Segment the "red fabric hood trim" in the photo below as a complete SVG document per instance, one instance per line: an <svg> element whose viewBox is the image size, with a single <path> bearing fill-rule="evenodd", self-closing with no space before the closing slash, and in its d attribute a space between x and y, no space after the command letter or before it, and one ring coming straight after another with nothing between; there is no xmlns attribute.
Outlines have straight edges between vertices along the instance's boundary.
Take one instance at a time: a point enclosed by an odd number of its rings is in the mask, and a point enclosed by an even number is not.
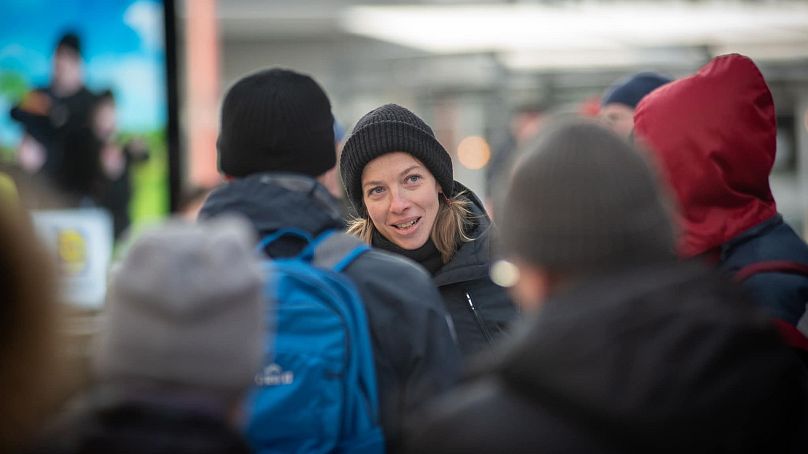
<svg viewBox="0 0 808 454"><path fill-rule="evenodd" d="M722 244L747 229L776 214L776 205L769 186L769 177L774 161L776 146L776 121L774 104L768 87L761 73L749 58L735 53L715 58L693 75L670 83L647 95L637 107L635 115L635 135L641 145L650 151L663 176L674 192L679 206L680 254L687 258L704 253Z"/></svg>

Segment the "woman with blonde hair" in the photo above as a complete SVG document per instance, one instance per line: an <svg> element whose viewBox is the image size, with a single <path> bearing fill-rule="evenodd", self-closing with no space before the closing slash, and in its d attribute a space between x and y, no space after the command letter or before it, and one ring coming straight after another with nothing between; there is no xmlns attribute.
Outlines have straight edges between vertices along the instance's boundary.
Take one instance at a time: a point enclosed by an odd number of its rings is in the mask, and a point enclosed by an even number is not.
<svg viewBox="0 0 808 454"><path fill-rule="evenodd" d="M349 222L349 231L375 247L405 256L421 264L432 276L452 317L461 351L466 355L479 351L500 335L516 313L516 309L504 290L489 279L490 241L491 223L476 195L453 179L451 157L435 137L430 127L411 111L394 104L388 104L371 111L358 121L344 146L340 162L341 176L348 196L357 216Z"/></svg>

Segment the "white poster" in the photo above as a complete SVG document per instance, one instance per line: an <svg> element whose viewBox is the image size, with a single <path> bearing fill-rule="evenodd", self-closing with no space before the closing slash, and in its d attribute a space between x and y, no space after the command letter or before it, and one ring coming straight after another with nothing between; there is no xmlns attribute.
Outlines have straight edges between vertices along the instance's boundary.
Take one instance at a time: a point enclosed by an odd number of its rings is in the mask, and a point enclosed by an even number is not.
<svg viewBox="0 0 808 454"><path fill-rule="evenodd" d="M106 290L106 276L111 257L113 245L112 222L108 212L98 209L77 209L71 210L37 211L32 212L34 223L39 234L55 255L59 272L61 277L62 291L61 295L64 302L87 308L99 308L103 303Z"/></svg>

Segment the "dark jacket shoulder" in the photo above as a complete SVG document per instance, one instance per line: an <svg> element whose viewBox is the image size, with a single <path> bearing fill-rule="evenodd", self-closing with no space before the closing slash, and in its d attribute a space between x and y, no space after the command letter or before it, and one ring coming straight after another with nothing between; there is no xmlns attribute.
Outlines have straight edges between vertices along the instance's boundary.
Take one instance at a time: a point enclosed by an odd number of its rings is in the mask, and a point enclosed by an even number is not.
<svg viewBox="0 0 808 454"><path fill-rule="evenodd" d="M808 415L805 367L780 340L767 318L734 287L714 272L689 264L668 264L611 273L584 283L548 301L539 314L525 321L508 341L489 353L469 384L441 398L417 423L412 440L422 452L458 452L442 440L456 440L470 452L495 452L463 443L464 433L471 439L516 446L522 443L534 452L795 452L805 452ZM598 449L571 449L579 443L594 444ZM492 416L489 425L483 425L480 415Z"/></svg>
<svg viewBox="0 0 808 454"><path fill-rule="evenodd" d="M381 410L386 436L395 445L405 415L409 414L430 398L449 389L458 379L461 367L459 351L451 327L451 320L442 305L440 297L425 270L414 262L402 257L379 250L372 250L363 254L345 270L345 274L353 281L364 301L370 323L372 340L379 353L375 357L380 392L385 393L381 400Z"/></svg>
<svg viewBox="0 0 808 454"><path fill-rule="evenodd" d="M744 232L722 246L720 268L730 275L734 275L749 265L765 262L798 263L808 267L808 246L780 216L777 215ZM775 272L766 272L753 275L743 282L743 286L748 290L752 298L771 316L796 325L805 312L808 301L808 275L799 273Z"/></svg>
<svg viewBox="0 0 808 454"><path fill-rule="evenodd" d="M610 452L582 433L560 415L554 414L525 396L509 387L507 383L496 377L488 377L460 386L452 392L435 400L429 408L430 414L408 434L406 452L417 453L478 453L495 454L499 453L528 454L538 453L555 454L579 453L604 454Z"/></svg>
<svg viewBox="0 0 808 454"><path fill-rule="evenodd" d="M224 418L224 412L220 415L203 411L188 405L177 405L152 399L148 401L123 398L101 398L99 393L82 396L44 430L38 442L28 452L32 454L87 454L110 453L155 454L165 453L224 454L248 454L250 450L243 438Z"/></svg>
<svg viewBox="0 0 808 454"><path fill-rule="evenodd" d="M431 276L418 264L406 258L377 249L373 249L363 254L348 267L345 272L359 289L361 293L377 296L384 294L388 298L393 297L391 301L385 301L386 305L397 306L400 313L435 313L443 315L445 311L440 303L440 297L432 283Z"/></svg>

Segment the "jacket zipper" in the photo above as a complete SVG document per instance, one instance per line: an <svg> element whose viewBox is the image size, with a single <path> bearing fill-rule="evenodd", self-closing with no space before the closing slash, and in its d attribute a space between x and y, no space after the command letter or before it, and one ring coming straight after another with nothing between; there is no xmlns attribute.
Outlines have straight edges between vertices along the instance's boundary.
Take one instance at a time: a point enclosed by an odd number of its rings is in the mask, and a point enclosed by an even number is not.
<svg viewBox="0 0 808 454"><path fill-rule="evenodd" d="M465 295L470 309L480 329L486 340L490 344L494 340L481 317L472 300L469 293L465 291Z"/></svg>

